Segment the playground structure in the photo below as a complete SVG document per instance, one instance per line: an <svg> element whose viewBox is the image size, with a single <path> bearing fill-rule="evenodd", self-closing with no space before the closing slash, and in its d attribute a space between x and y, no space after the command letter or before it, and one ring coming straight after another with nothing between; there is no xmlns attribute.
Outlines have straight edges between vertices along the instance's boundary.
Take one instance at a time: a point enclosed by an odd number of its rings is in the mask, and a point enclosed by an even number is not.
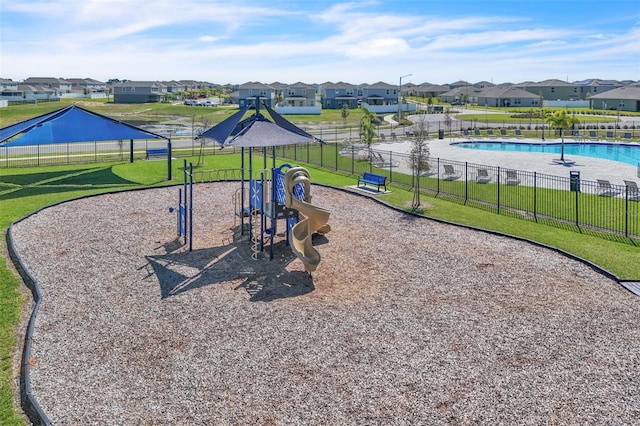
<svg viewBox="0 0 640 426"><path fill-rule="evenodd" d="M252 257L256 260L268 242L270 261L274 256L273 247L278 231L278 220L286 220L286 241L294 253L304 264L307 272L315 271L320 261L320 254L312 245L312 235L317 232L323 234L331 230L327 223L330 213L324 209L311 205L309 172L301 167L293 167L287 163L277 167L260 170L255 178L248 181L248 186L243 180L241 189L236 192L234 203L236 213L241 219L240 229L242 234L247 228L252 247ZM249 227L244 227L247 217Z"/></svg>
<svg viewBox="0 0 640 426"><path fill-rule="evenodd" d="M239 172L241 187L233 197L235 217L240 217L240 236L248 229L252 249L252 258L256 260L269 242L269 260L274 258L273 248L279 219L286 220L286 243L292 247L294 254L303 261L308 272L315 271L321 257L311 244L311 238L314 233L324 233L331 229L326 225L330 212L311 205L309 173L306 169L285 164L276 167L276 146L321 141L289 122L266 105L273 122L260 113L260 97L255 98L255 113L248 118L244 118L249 105L201 134L197 138L211 138L222 146L229 145L241 148L241 165ZM188 243L191 251L193 235L191 222L193 206L192 187L194 180L194 172L191 164L188 170L185 160L184 171L184 186L179 195L178 235ZM229 169L224 171L205 171L195 172L203 180L205 174L210 178L215 175L227 178L236 174ZM253 151L262 148L263 166L254 174L253 161ZM267 147L272 148L272 167L267 167ZM285 172L288 168L291 172L286 184ZM245 155L248 149L248 169L245 165ZM248 228L244 224L248 218ZM300 221L300 212L304 216Z"/></svg>
<svg viewBox="0 0 640 426"><path fill-rule="evenodd" d="M293 167L287 163L280 166L258 171L258 179L241 180L241 188L235 193L233 202L236 215L240 217L240 235L244 234L245 228L249 233L253 259L257 260L268 241L270 261L274 258L273 248L279 218L286 221L286 241L294 253L303 263L308 273L315 271L321 259L320 253L312 246L312 238L315 233L324 234L331 230L327 222L331 212L311 204L311 184L309 172L304 167ZM177 234L184 245L188 244L188 250L193 251L193 192L194 174L192 162L188 166L185 159L183 169L184 178L182 187L178 190ZM247 217L249 227L244 227ZM170 206L169 211L173 212L174 208Z"/></svg>

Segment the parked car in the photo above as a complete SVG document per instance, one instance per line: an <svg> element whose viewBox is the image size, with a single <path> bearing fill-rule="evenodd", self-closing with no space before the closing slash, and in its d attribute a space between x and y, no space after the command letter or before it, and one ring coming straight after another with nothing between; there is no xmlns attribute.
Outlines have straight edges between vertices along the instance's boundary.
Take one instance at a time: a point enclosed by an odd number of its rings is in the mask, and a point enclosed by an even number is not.
<svg viewBox="0 0 640 426"><path fill-rule="evenodd" d="M188 99L184 101L184 105L191 106L197 105L197 101L189 99Z"/></svg>
<svg viewBox="0 0 640 426"><path fill-rule="evenodd" d="M209 100L205 100L207 101L204 101L202 105L206 107L210 107L214 106L213 102Z"/></svg>

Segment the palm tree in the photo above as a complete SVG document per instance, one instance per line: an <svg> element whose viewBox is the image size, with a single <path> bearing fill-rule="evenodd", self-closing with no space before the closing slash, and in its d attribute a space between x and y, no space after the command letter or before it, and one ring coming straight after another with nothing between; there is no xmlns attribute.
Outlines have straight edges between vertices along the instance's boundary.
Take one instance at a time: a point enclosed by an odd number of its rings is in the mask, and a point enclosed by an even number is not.
<svg viewBox="0 0 640 426"><path fill-rule="evenodd" d="M369 112L366 108L363 108L363 115L360 122L360 135L361 141L367 144L369 156L370 161L372 158L372 152L371 147L373 140L375 136L375 128L374 123L377 119L377 116L373 113Z"/></svg>
<svg viewBox="0 0 640 426"><path fill-rule="evenodd" d="M579 123L579 121L575 116L567 114L566 110L557 110L554 112L547 112L545 115L545 121L549 123L553 127L559 130L561 139L561 158L557 161L566 165L567 161L564 157L564 144L563 129L569 129L575 124Z"/></svg>

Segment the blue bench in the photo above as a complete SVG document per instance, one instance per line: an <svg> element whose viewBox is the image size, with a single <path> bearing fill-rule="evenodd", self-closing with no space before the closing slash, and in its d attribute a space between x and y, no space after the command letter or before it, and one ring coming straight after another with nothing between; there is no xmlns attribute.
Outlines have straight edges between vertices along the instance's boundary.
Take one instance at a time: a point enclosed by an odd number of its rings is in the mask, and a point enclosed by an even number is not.
<svg viewBox="0 0 640 426"><path fill-rule="evenodd" d="M374 174L374 173L365 172L362 176L358 178L357 186L359 187L362 182L365 186L368 184L377 186L377 190L380 191L380 187L383 186L386 192L386 176Z"/></svg>
<svg viewBox="0 0 640 426"><path fill-rule="evenodd" d="M146 152L146 159L149 159L150 157L163 156L168 156L168 148L160 148L158 149L147 149Z"/></svg>

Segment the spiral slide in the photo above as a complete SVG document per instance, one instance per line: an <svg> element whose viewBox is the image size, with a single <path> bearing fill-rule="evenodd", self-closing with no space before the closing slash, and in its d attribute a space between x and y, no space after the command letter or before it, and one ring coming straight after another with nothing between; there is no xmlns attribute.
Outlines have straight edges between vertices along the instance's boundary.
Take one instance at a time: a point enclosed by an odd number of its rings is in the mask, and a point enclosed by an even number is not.
<svg viewBox="0 0 640 426"><path fill-rule="evenodd" d="M307 272L311 272L315 271L321 259L320 253L313 247L311 238L314 233L319 233L323 234L330 231L330 227L327 223L330 215L329 211L311 204L310 185L310 178L309 173L304 167L293 167L287 171L284 178L285 192L285 204L287 208L294 209L298 211L303 217L292 229L290 233L290 245L294 254L304 263ZM304 186L304 200L300 200L294 196L294 186L300 183Z"/></svg>

